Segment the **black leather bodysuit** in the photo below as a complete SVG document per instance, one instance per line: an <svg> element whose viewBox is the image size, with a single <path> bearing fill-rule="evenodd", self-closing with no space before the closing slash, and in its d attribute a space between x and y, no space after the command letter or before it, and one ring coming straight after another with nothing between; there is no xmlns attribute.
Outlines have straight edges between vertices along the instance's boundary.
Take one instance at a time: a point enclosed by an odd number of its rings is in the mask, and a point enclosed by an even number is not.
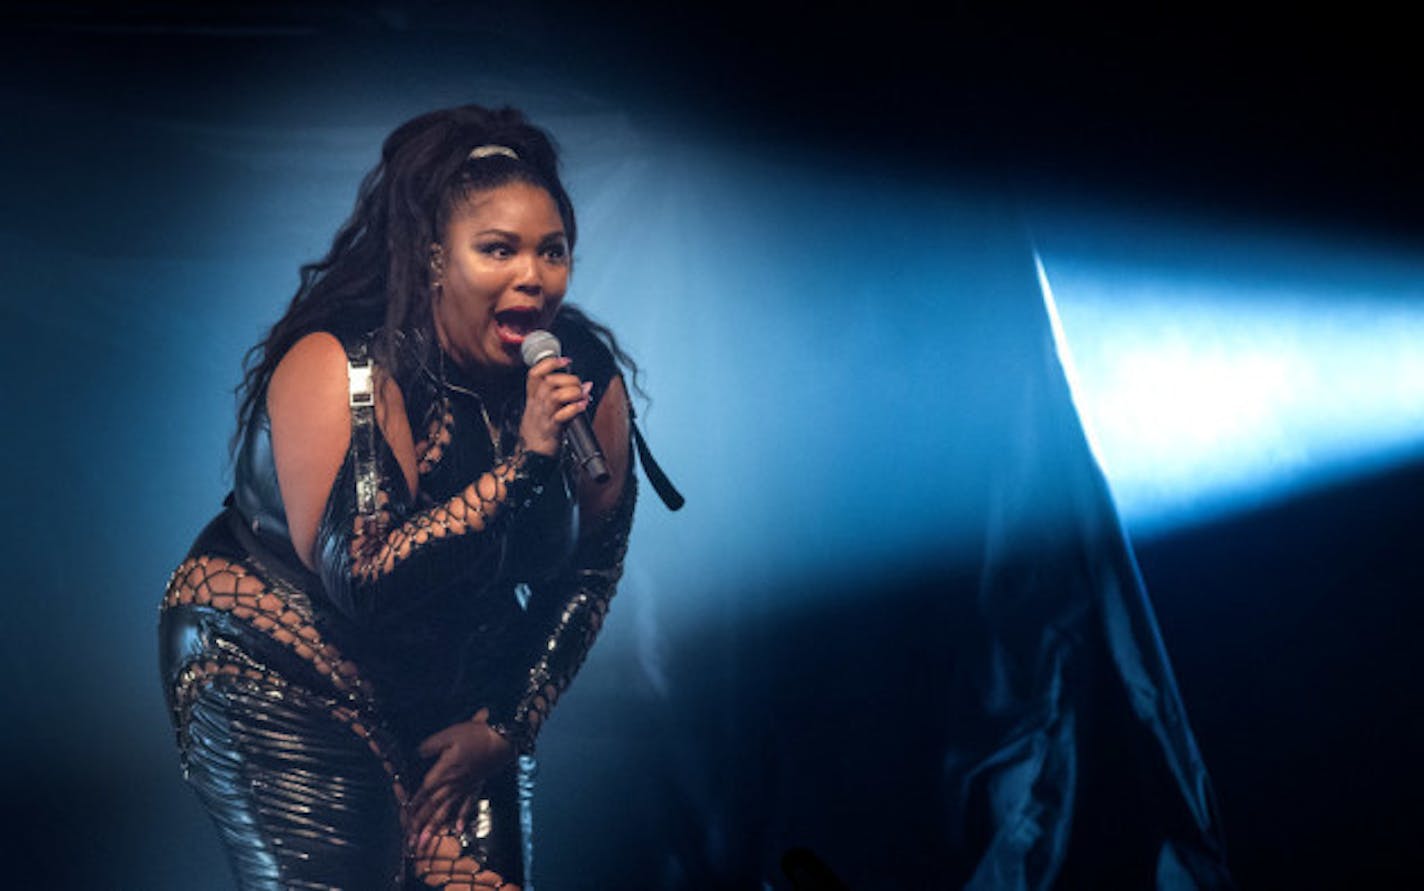
<svg viewBox="0 0 1424 891"><path fill-rule="evenodd" d="M326 889L423 887L512 889L523 885L528 851L525 835L533 742L540 723L580 665L600 626L619 576L636 496L631 464L619 504L580 532L566 466L516 447L523 388L513 386L503 404L492 404L447 361L401 384L417 446L420 480L416 499L374 421L369 393L353 382L353 439L318 530L319 575L304 569L291 545L272 460L269 419L261 407L243 434L227 508L203 531L170 581L160 615L161 669L185 773L218 825L241 888ZM421 740L482 708L525 757L489 782L466 831L446 830L433 857L407 858L400 810L419 787L425 766L414 753ZM591 416L618 370L608 349L584 327L565 321L554 328L582 378L593 381ZM356 382L367 362L365 338L344 337Z"/></svg>

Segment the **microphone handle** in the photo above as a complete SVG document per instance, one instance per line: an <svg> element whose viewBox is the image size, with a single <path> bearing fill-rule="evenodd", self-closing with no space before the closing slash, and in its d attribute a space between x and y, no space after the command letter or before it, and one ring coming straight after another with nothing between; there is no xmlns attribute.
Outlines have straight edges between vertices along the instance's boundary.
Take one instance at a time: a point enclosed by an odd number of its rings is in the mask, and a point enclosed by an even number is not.
<svg viewBox="0 0 1424 891"><path fill-rule="evenodd" d="M586 413L581 413L566 425L564 432L564 440L572 452L577 464L594 482L602 484L608 481L611 475ZM541 336L549 348L533 356L525 354L526 363L531 367L546 358L561 356L561 351L557 339L546 332L534 332L533 336Z"/></svg>
<svg viewBox="0 0 1424 891"><path fill-rule="evenodd" d="M564 426L564 439L582 471L595 483L608 483L608 461L604 461L604 450L598 446L598 437L594 437L594 429L588 421L588 414L580 414ZM529 333L519 351L524 357L524 364L532 367L550 357L558 357L564 351L554 334L541 331Z"/></svg>
<svg viewBox="0 0 1424 891"><path fill-rule="evenodd" d="M588 421L586 414L579 414L566 426L564 435L576 461L588 476L596 483L606 483L611 475L606 462Z"/></svg>

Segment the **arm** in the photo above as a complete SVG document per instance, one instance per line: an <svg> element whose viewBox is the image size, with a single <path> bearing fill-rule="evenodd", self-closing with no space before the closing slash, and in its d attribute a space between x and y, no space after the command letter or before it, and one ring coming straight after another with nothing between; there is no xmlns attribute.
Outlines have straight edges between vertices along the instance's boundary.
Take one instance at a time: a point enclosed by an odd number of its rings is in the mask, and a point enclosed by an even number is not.
<svg viewBox="0 0 1424 891"><path fill-rule="evenodd" d="M580 490L580 538L572 559L551 582L534 586L528 610L535 631L513 699L498 709L490 725L523 752L530 752L544 719L580 668L603 623L621 574L636 500L636 485L631 466L628 398L620 378L614 378L598 408L594 427L609 463L612 479L605 487L586 484Z"/></svg>
<svg viewBox="0 0 1424 891"><path fill-rule="evenodd" d="M574 377L561 373L554 359L530 369L520 446L513 456L478 477L447 502L409 514L410 492L416 487L415 452L399 388L387 379L375 395L380 439L389 450L374 511L358 510L345 350L332 334L316 333L300 340L279 363L269 386L267 403L272 422L273 453L293 545L302 562L321 576L326 593L337 609L364 625L408 601L480 570L488 571L499 554L499 536L507 517L533 498L556 465L558 436L567 420L584 409L583 392Z"/></svg>

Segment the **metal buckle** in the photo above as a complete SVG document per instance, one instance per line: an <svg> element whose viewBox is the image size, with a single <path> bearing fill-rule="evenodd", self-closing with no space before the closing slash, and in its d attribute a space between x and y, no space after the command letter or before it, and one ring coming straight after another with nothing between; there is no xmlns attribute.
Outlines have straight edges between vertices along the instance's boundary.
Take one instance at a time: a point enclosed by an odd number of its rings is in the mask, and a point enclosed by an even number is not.
<svg viewBox="0 0 1424 891"><path fill-rule="evenodd" d="M354 408L372 406L374 402L372 382L372 369L371 364L368 360L359 363L355 362L349 363L348 376L349 405Z"/></svg>

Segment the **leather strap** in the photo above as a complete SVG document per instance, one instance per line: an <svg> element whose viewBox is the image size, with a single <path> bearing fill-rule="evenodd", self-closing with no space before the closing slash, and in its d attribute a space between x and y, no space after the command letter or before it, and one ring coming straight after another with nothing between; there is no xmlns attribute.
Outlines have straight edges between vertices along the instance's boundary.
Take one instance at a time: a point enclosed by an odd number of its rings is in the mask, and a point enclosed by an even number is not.
<svg viewBox="0 0 1424 891"><path fill-rule="evenodd" d="M668 509L672 511L676 511L685 505L685 499L674 486L654 458L636 422L636 414L629 400L630 423L639 459L650 484Z"/></svg>
<svg viewBox="0 0 1424 891"><path fill-rule="evenodd" d="M367 342L363 337L348 348L348 383L349 403L352 419L352 437L357 513L366 516L375 514L378 508L377 497L380 487L380 478L377 465L376 434L377 423L375 418L373 380L374 366L370 359Z"/></svg>

